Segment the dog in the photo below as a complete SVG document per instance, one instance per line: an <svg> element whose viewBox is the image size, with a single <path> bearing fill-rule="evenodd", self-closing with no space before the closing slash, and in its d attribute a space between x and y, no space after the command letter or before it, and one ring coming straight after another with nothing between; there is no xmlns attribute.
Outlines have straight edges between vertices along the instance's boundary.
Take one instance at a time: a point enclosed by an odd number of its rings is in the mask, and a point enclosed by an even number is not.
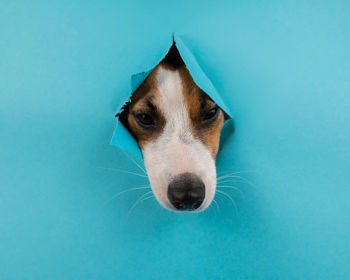
<svg viewBox="0 0 350 280"><path fill-rule="evenodd" d="M220 135L225 119L225 114L208 95L197 86L180 55L174 43L165 58L158 64L134 93L128 103L124 107L122 113L118 115L122 124L126 127L136 140L141 150L152 190L159 203L167 209L177 211L189 211L198 212L207 209L215 196L216 188L216 157L219 149Z"/></svg>

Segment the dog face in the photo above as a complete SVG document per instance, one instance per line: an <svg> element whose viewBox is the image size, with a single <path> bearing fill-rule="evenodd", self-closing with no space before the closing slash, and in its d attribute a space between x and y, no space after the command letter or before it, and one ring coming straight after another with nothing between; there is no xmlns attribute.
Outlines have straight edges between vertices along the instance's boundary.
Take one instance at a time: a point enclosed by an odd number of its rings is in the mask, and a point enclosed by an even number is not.
<svg viewBox="0 0 350 280"><path fill-rule="evenodd" d="M125 125L137 141L143 155L147 171L153 192L161 205L168 209L175 210L191 210L200 211L206 209L214 198L216 187L216 168L215 161L219 146L220 134L224 121L224 113L194 82L188 70L175 49L175 55L167 56L150 74L133 95L130 102L126 107L120 117L121 122Z"/></svg>

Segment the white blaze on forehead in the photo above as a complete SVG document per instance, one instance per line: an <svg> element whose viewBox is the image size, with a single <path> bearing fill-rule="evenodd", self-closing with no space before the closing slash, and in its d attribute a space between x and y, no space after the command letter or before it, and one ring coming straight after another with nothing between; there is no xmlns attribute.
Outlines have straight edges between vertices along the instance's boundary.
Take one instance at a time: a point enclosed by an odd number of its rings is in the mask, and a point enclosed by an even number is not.
<svg viewBox="0 0 350 280"><path fill-rule="evenodd" d="M163 114L165 119L165 126L161 135L154 141L149 143L143 148L143 152L145 163L153 191L161 204L169 206L167 198L167 189L172 177L182 173L189 172L193 173L200 177L206 186L206 198L207 202L202 203L205 208L210 203L215 193L216 183L216 172L215 163L207 147L199 140L194 138L191 128L190 118L184 96L181 77L178 70L171 70L159 67L156 74L158 91L160 92L158 103L159 108Z"/></svg>
<svg viewBox="0 0 350 280"><path fill-rule="evenodd" d="M160 67L157 73L157 81L158 89L161 93L160 106L166 120L164 131L161 137L168 143L164 151L171 160L171 164L175 175L185 172L195 172L196 157L193 153L195 152L195 146L199 144L199 141L194 139L191 127L187 105L184 100L183 90L181 78L177 70L170 70ZM159 140L161 143L162 139Z"/></svg>
<svg viewBox="0 0 350 280"><path fill-rule="evenodd" d="M189 122L188 117L188 113L185 106L182 90L182 85L180 76L178 70L169 70L159 66L157 73L157 83L158 89L161 93L160 100L160 108L164 114L167 122L166 125L174 129L180 130L188 129ZM181 131L176 131L177 134Z"/></svg>

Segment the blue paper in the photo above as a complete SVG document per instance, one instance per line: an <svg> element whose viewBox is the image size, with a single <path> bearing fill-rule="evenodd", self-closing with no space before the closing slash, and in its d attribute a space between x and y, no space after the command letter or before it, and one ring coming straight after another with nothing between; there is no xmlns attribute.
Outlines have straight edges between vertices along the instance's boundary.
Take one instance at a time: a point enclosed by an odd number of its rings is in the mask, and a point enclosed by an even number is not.
<svg viewBox="0 0 350 280"><path fill-rule="evenodd" d="M36 1L0 0L0 280L70 280L229 279L269 279L350 280L350 109L350 0L323 1L181 1L132 1L104 0L94 1L68 0ZM167 52L172 42L173 30L193 54L201 69L212 83L235 121L235 133L223 144L217 162L218 177L234 172L233 177L221 180L218 188L234 200L218 192L210 208L199 214L173 213L162 208L154 198L139 202L140 197L150 191L141 160L109 144L115 127L115 115L141 81L142 76L134 77L132 87L129 80L132 74L151 70ZM125 130L123 142L131 142L130 135Z"/></svg>

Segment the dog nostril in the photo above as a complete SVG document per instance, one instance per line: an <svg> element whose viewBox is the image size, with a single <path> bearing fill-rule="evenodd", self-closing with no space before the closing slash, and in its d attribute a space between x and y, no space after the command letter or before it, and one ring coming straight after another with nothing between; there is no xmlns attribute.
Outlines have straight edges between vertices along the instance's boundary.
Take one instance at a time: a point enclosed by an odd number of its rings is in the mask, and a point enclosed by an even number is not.
<svg viewBox="0 0 350 280"><path fill-rule="evenodd" d="M204 200L205 196L205 186L203 182L199 177L194 174L190 173L185 173L177 176L171 181L168 187L168 198L171 203L176 209L181 210L194 210L200 207Z"/></svg>
<svg viewBox="0 0 350 280"><path fill-rule="evenodd" d="M177 201L172 204L174 205L176 209L184 209L185 207L183 203Z"/></svg>
<svg viewBox="0 0 350 280"><path fill-rule="evenodd" d="M202 203L204 201L198 201L193 204L193 208L195 209L199 208L199 207Z"/></svg>

